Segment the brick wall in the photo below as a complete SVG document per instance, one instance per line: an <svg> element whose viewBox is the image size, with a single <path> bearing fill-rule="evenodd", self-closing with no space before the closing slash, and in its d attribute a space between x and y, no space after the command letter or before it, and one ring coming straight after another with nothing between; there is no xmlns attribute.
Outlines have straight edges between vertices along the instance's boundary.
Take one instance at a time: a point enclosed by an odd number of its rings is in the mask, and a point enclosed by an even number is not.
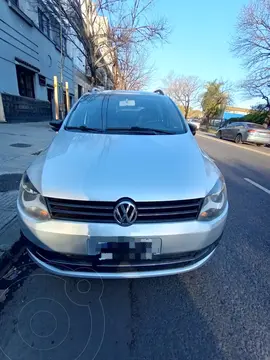
<svg viewBox="0 0 270 360"><path fill-rule="evenodd" d="M52 117L50 103L47 101L43 101L35 99L19 96L8 94L2 93L2 100L4 113L6 122L10 123L29 122L46 121L50 121Z"/></svg>

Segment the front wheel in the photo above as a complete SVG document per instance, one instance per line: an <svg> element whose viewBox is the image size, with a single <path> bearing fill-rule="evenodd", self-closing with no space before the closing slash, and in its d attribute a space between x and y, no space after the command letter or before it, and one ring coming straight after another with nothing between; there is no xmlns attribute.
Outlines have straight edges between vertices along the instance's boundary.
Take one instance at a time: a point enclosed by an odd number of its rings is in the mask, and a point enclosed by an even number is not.
<svg viewBox="0 0 270 360"><path fill-rule="evenodd" d="M235 139L235 143L240 144L242 143L242 138L241 134L238 134Z"/></svg>
<svg viewBox="0 0 270 360"><path fill-rule="evenodd" d="M258 147L262 146L262 144L256 144L257 148Z"/></svg>

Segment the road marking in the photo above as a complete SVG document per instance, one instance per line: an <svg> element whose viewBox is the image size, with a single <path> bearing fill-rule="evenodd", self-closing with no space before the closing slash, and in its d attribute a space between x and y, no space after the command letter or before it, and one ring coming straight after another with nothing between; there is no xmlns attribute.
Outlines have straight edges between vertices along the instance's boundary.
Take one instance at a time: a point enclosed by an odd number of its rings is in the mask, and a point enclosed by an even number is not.
<svg viewBox="0 0 270 360"><path fill-rule="evenodd" d="M245 150L257 153L262 155L269 156L270 156L270 151L269 153L265 152L261 152L261 151L250 148L247 145L246 147L235 144L229 141L223 140L218 139L212 136L208 136L203 134L201 134L197 132L196 134L201 137L202 137L213 140L214 141L220 142L226 145L232 146Z"/></svg>
<svg viewBox="0 0 270 360"><path fill-rule="evenodd" d="M244 178L244 180L245 180L251 184L265 192L270 195L270 190L268 190L268 189L253 181L248 178Z"/></svg>

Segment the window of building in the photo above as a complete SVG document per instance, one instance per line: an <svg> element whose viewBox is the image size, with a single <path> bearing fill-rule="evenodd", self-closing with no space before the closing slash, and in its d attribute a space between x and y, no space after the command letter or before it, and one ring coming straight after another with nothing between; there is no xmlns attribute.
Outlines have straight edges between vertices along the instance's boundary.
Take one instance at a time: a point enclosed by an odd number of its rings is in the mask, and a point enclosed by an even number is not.
<svg viewBox="0 0 270 360"><path fill-rule="evenodd" d="M34 87L34 79L35 73L19 65L16 65L17 78L18 84L19 94L26 97L35 98Z"/></svg>
<svg viewBox="0 0 270 360"><path fill-rule="evenodd" d="M67 54L67 39L65 35L62 36L62 41L63 53L66 54Z"/></svg>
<svg viewBox="0 0 270 360"><path fill-rule="evenodd" d="M61 35L60 27L60 23L55 19L53 19L52 22L52 26L53 40L58 50L61 50L61 38L60 33ZM62 28L62 49L64 54L67 54L67 39L64 28L63 30Z"/></svg>
<svg viewBox="0 0 270 360"><path fill-rule="evenodd" d="M53 19L52 22L52 28L53 40L56 46L60 49L60 26L57 20Z"/></svg>
<svg viewBox="0 0 270 360"><path fill-rule="evenodd" d="M82 95L82 86L80 85L78 85L78 100Z"/></svg>
<svg viewBox="0 0 270 360"><path fill-rule="evenodd" d="M38 9L38 14L39 28L46 36L50 37L50 24L49 19L44 12L40 9Z"/></svg>

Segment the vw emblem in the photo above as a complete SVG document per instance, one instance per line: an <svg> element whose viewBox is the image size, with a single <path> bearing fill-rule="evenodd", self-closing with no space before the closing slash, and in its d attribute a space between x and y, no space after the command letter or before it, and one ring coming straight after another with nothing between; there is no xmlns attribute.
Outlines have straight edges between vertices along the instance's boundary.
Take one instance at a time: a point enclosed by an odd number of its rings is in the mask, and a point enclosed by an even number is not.
<svg viewBox="0 0 270 360"><path fill-rule="evenodd" d="M117 222L118 223L122 226L129 226L133 224L136 221L138 213L135 204L132 202L127 200L123 200L115 206L114 213L114 217Z"/></svg>

